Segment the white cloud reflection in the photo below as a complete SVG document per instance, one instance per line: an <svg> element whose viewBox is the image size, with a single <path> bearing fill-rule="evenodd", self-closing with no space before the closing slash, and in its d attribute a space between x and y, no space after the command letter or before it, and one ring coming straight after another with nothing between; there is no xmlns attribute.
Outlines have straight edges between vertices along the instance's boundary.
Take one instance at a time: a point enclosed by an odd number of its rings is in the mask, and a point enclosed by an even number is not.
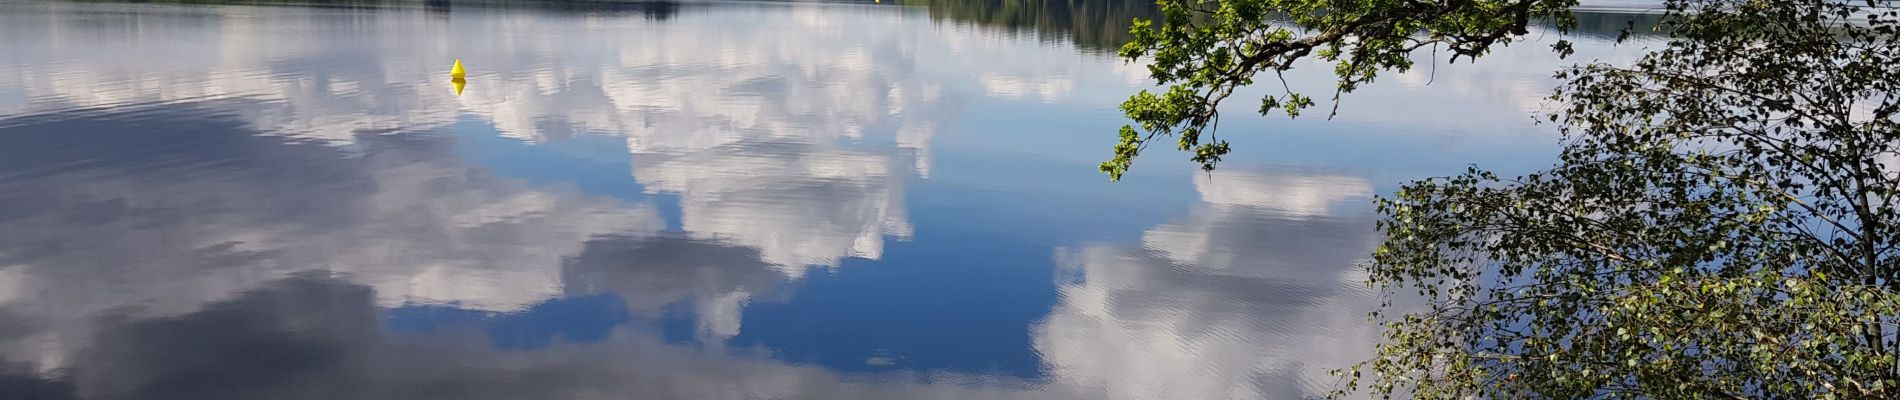
<svg viewBox="0 0 1900 400"><path fill-rule="evenodd" d="M425 304L509 314L557 297L612 292L634 313L656 316L669 304L691 303L701 341L717 343L742 331L745 304L772 299L775 282L848 257L878 259L887 238L909 239L913 231L903 205L905 181L930 174L930 142L956 104L942 82L909 71L923 30L864 43L842 40L862 31L907 26L905 13L845 18L810 37L787 35L778 11L736 7L711 18L774 21L746 32L715 21L698 26L727 35L618 19L573 26L561 18L481 12L445 20L418 12L330 13L298 8L178 8L141 39L82 49L61 45L64 32L92 37L128 34L124 26L86 24L81 18L3 16L21 49L0 58L0 94L22 92L23 102L0 102L0 125L14 144L0 165L19 173L0 178L0 322L26 321L0 333L0 376L21 368L39 375L76 371L86 397L135 396L156 378L119 360L98 364L123 321L169 321L210 314L285 276L317 271L358 285L376 309ZM652 192L678 195L685 238L670 238L656 209L580 192L573 186L528 183L465 165L434 132L457 130L471 116L510 138L537 144L575 135L621 135L633 160L630 180ZM797 393L878 393L888 385L842 384L820 369L730 360L687 371L654 371L664 380L705 380L702 385L609 388L626 382L602 378L592 390L627 393L699 392L694 397L804 397ZM460 56L477 72L462 98L449 90L437 65ZM56 16L137 5L24 5ZM751 371L740 388L704 373L714 370ZM369 43L302 40L313 35L381 40ZM636 348L660 348L657 338L635 335ZM453 32L456 40L408 40ZM691 365L682 360L638 365Z"/></svg>
<svg viewBox="0 0 1900 400"><path fill-rule="evenodd" d="M653 208L578 194L573 189L538 187L460 166L434 145L379 138L372 153L348 159L330 148L246 136L236 123L202 119L185 113L97 114L98 118L18 126L7 130L9 167L70 164L73 160L115 159L114 163L45 171L0 181L0 204L9 212L0 225L0 272L4 311L40 320L37 333L0 344L7 354L37 353L39 370L66 367L64 356L86 345L98 315L156 319L195 311L209 303L292 273L315 270L346 276L373 289L378 307L441 303L466 309L502 312L518 310L563 293L562 260L579 253L588 239L599 235L646 236L659 229L661 220ZM136 128L145 140L114 140ZM32 149L65 149L34 155ZM163 147L182 142L189 150Z"/></svg>
<svg viewBox="0 0 1900 400"><path fill-rule="evenodd" d="M1377 337L1376 326L1364 321L1360 312L1373 304L1355 268L1356 255L1366 253L1374 239L1364 212L1337 212L1335 207L1370 196L1368 185L1358 178L1287 171L1254 172L1223 170L1195 181L1203 200L1182 219L1148 229L1139 247L1105 244L1059 249L1056 260L1066 269L1058 284L1062 300L1035 332L1035 345L1058 381L1101 390L1101 399L1217 398L1297 398L1323 395L1333 382L1323 369L1341 367L1370 355L1362 350Z"/></svg>
<svg viewBox="0 0 1900 400"><path fill-rule="evenodd" d="M1062 76L1056 76L1044 78L1027 78L1011 74L986 74L980 78L987 94L991 96L1009 99L1017 99L1032 98L1047 103L1054 103L1074 88L1074 82Z"/></svg>
<svg viewBox="0 0 1900 400"><path fill-rule="evenodd" d="M635 162L630 178L653 192L680 195L686 230L697 237L722 239L761 249L764 259L795 278L809 266L835 266L844 257L878 259L886 238L906 239L912 234L903 203L904 180L930 174L930 141L956 108L940 77L920 75L912 66L936 38L929 25L908 22L922 16L897 12L839 18L835 9L726 7L691 26L719 30L720 34L639 20L591 20L579 26L534 14L474 13L447 18L421 13L327 14L252 8L197 8L151 37L174 39L159 47L140 41L83 49L57 45L57 35L27 45L32 61L14 74L0 74L0 88L18 88L28 100L0 114L85 116L85 110L155 107L207 99L246 99L220 108L256 131L353 148L361 133L425 129L452 124L458 114L478 116L503 136L536 143L573 135L622 135ZM65 17L26 22L43 31L105 36L120 33ZM464 59L474 72L462 97L449 91L440 68L454 58ZM376 32L364 50L336 48L337 42L299 40L312 34L354 37ZM415 35L445 37L453 40L405 40ZM67 6L46 5L55 12L79 12ZM414 291L452 290L417 284ZM160 63L128 64L119 60L155 60ZM810 18L780 18L787 10ZM539 282L526 276L509 282Z"/></svg>

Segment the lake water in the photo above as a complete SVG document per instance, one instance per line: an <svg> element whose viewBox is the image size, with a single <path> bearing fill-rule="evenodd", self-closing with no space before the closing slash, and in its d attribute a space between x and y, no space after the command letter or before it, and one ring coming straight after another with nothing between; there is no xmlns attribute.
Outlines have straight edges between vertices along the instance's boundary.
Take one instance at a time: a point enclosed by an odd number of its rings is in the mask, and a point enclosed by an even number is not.
<svg viewBox="0 0 1900 400"><path fill-rule="evenodd" d="M1202 174L1180 154L1157 147L1117 184L1096 172L1123 121L1114 106L1150 83L1143 68L1110 55L1127 18L1153 14L1137 3L1050 2L1037 9L986 3L663 3L529 8L488 6L286 7L0 2L0 398L179 399L750 399L944 398L1203 399L1298 398L1323 394L1335 381L1324 371L1366 358L1379 330L1363 316L1378 302L1356 265L1377 244L1370 199L1411 179L1456 173L1473 163L1510 174L1554 163L1557 136L1532 121L1556 67L1549 31L1475 64L1426 65L1346 96L1338 117L1259 118L1238 100L1221 128L1237 152L1217 173ZM1577 59L1629 60L1635 49L1608 47L1601 30L1585 30ZM1288 76L1295 86L1324 90L1329 69L1307 68ZM447 73L458 57L471 72L459 96Z"/></svg>

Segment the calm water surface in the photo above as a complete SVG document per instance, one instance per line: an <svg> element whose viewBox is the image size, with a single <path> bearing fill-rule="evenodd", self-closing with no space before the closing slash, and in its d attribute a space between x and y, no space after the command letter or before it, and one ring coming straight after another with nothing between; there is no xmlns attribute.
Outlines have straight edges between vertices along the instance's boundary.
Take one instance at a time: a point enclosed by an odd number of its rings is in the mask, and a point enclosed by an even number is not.
<svg viewBox="0 0 1900 400"><path fill-rule="evenodd" d="M955 4L690 3L587 9L455 7L374 9L0 2L0 398L178 399L895 398L1249 399L1311 397L1334 383L1325 371L1366 357L1378 331L1363 316L1376 301L1355 265L1377 244L1369 198L1411 179L1459 172L1469 163L1516 173L1552 163L1556 136L1532 120L1558 61L1545 48L1558 34L1516 46L1481 63L1418 68L1349 96L1336 119L1229 118L1222 127L1239 151L1218 173L1201 174L1178 153L1155 151L1122 183L1110 183L1095 171L1122 120L1114 108L1127 94L1150 86L1143 68L1105 54L1120 29L1075 23L1110 11L1072 10L1017 18ZM1580 59L1627 60L1634 51L1585 34ZM459 57L472 71L459 97L446 70ZM1325 88L1324 69L1291 74L1295 86Z"/></svg>

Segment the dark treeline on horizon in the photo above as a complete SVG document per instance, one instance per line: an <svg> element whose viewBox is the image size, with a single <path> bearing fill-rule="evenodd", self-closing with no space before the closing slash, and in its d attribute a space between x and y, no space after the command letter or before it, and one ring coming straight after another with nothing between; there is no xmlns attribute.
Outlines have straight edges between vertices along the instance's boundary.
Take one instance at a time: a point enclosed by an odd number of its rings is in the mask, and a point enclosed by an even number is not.
<svg viewBox="0 0 1900 400"><path fill-rule="evenodd" d="M1127 30L1134 19L1160 19L1160 10L1150 0L892 0L886 4L924 7L933 20L1004 30L1013 33L1029 33L1050 41L1067 41L1084 51L1099 53L1113 53L1131 37ZM651 20L665 20L676 16L684 5L695 3L713 3L717 0L321 0L80 0L82 1L216 5L298 5L332 7L417 7L445 13L456 6L510 8L567 13L640 15ZM1625 28L1633 26L1632 36L1654 35L1649 29L1660 21L1661 15L1597 12L1577 12L1578 25L1569 34L1583 37L1614 38ZM866 3L862 0L840 1L814 0L818 2Z"/></svg>
<svg viewBox="0 0 1900 400"><path fill-rule="evenodd" d="M1082 50L1113 53L1133 37L1127 32L1134 19L1160 19L1160 11L1152 1L1140 0L903 0L902 4L928 7L932 19L1024 32L1034 32L1046 40L1070 40ZM1661 20L1661 14L1598 12L1576 12L1576 27L1570 30L1569 35L1594 38L1615 38L1626 28L1630 28L1632 37L1655 35L1652 30ZM1551 23L1544 21L1537 25L1551 27Z"/></svg>
<svg viewBox="0 0 1900 400"><path fill-rule="evenodd" d="M1071 40L1076 46L1085 50L1113 52L1131 38L1127 30L1134 19L1155 19L1160 17L1160 10L1152 1L1134 0L906 0L902 4L928 7L932 19L1017 31L1033 32L1048 40Z"/></svg>
<svg viewBox="0 0 1900 400"><path fill-rule="evenodd" d="M423 8L433 12L445 13L457 6L520 9L559 13L610 14L640 15L648 19L665 20L677 15L685 2L669 0L73 0L82 2L217 5L298 6L348 8Z"/></svg>

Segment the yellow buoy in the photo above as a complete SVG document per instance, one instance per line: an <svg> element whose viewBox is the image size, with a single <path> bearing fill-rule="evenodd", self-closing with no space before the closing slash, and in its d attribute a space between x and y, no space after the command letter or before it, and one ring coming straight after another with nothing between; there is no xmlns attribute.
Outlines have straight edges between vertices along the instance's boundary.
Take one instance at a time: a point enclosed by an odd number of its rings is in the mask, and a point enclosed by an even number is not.
<svg viewBox="0 0 1900 400"><path fill-rule="evenodd" d="M452 68L450 73L452 78L457 79L462 79L466 77L466 71L461 61L457 59L454 64Z"/></svg>
<svg viewBox="0 0 1900 400"><path fill-rule="evenodd" d="M461 95L466 85L466 80L461 78L452 79L452 84L454 89L457 96Z"/></svg>

